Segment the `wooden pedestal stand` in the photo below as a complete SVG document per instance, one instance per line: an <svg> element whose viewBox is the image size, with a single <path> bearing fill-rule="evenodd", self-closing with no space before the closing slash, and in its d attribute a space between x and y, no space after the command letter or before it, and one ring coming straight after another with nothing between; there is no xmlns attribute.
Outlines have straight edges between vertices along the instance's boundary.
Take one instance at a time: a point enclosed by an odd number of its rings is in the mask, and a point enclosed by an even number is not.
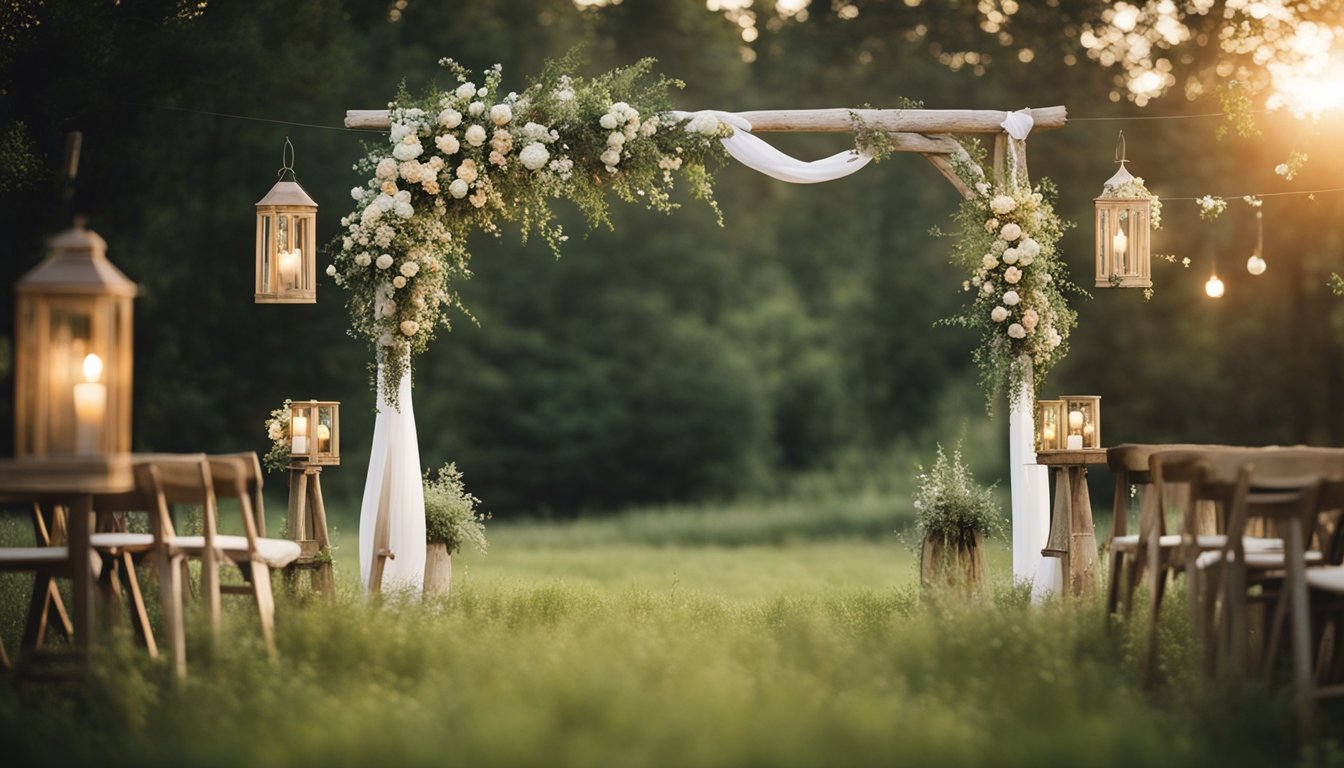
<svg viewBox="0 0 1344 768"><path fill-rule="evenodd" d="M290 465L289 498L287 530L289 537L300 544L301 550L299 559L285 569L285 581L290 591L294 591L299 570L310 570L312 588L334 602L335 590L331 548L324 505L320 485L321 466L298 462Z"/></svg>

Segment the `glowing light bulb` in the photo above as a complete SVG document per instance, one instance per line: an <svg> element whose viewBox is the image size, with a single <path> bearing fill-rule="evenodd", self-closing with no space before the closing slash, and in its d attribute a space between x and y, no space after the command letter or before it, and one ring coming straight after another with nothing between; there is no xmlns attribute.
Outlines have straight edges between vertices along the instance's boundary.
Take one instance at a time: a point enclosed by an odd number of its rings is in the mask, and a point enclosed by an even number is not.
<svg viewBox="0 0 1344 768"><path fill-rule="evenodd" d="M1210 277L1205 286L1206 294L1211 298L1221 298L1224 294L1225 288L1223 283L1215 274Z"/></svg>
<svg viewBox="0 0 1344 768"><path fill-rule="evenodd" d="M1266 261L1260 255L1256 254L1250 257L1247 262L1246 267L1249 273L1253 275L1260 275L1264 273L1267 267Z"/></svg>

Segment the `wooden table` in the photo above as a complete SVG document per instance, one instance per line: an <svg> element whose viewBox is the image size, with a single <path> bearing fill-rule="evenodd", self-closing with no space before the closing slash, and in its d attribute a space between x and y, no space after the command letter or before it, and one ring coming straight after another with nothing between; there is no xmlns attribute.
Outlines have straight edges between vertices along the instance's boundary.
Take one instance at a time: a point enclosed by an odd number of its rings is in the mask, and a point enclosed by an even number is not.
<svg viewBox="0 0 1344 768"><path fill-rule="evenodd" d="M93 552L90 542L93 495L104 493L120 493L133 490L135 486L130 454L112 456L0 459L0 495L28 497L46 504L59 504L69 507L68 535L69 571L72 582L71 622L74 630L74 646L80 653L87 652L93 639L94 627L94 581Z"/></svg>
<svg viewBox="0 0 1344 768"><path fill-rule="evenodd" d="M1091 596L1098 588L1100 573L1095 531L1087 481L1087 466L1097 464L1105 464L1107 460L1106 448L1091 449L1042 451L1037 452L1037 463L1057 469L1055 497L1047 546L1042 551L1043 556L1060 558L1069 594L1080 597Z"/></svg>

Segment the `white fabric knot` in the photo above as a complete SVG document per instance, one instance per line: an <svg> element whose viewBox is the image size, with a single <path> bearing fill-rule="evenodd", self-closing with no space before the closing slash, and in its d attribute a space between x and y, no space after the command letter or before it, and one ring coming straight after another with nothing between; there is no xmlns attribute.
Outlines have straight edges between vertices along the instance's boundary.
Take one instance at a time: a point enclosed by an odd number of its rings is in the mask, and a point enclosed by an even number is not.
<svg viewBox="0 0 1344 768"><path fill-rule="evenodd" d="M730 155L743 164L757 171L782 181L803 184L817 183L834 180L851 174L866 166L872 158L868 154L849 150L815 161L802 161L785 154L752 133L752 127L749 121L737 114L713 110L694 112L674 111L669 114L677 121L692 119L698 115L709 114L735 129L731 136L721 138L721 142Z"/></svg>
<svg viewBox="0 0 1344 768"><path fill-rule="evenodd" d="M1034 125L1034 119L1029 108L1014 112L1008 112L1001 125L1012 138L1021 141L1027 138Z"/></svg>

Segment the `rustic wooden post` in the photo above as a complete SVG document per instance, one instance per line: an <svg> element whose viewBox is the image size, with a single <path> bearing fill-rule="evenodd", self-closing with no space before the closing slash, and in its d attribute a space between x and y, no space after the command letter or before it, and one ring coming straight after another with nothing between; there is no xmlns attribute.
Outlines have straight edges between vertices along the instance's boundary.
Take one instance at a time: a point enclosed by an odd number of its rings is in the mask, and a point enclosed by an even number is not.
<svg viewBox="0 0 1344 768"><path fill-rule="evenodd" d="M285 569L285 581L291 591L295 588L296 570L311 570L311 587L333 601L335 596L334 575L329 534L320 484L322 466L300 463L290 466L289 499L287 529L289 536L300 544L301 551L299 559Z"/></svg>

